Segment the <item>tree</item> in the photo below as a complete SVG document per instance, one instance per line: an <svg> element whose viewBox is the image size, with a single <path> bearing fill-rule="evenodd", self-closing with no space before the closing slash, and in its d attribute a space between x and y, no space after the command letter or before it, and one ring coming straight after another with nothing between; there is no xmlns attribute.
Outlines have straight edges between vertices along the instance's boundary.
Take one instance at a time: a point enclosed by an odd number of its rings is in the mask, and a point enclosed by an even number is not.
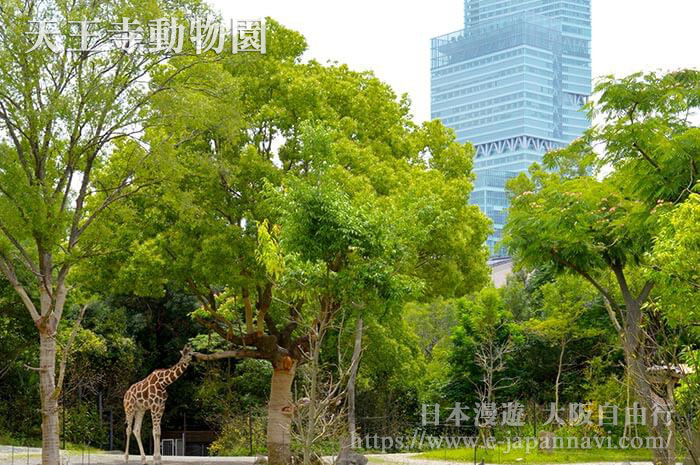
<svg viewBox="0 0 700 465"><path fill-rule="evenodd" d="M384 315L373 313L364 317L362 362L358 374L356 407L358 436L373 432L384 435L402 434L415 424L416 414L420 409L422 383L426 373L426 363L416 337L400 313Z"/></svg>
<svg viewBox="0 0 700 465"><path fill-rule="evenodd" d="M696 304L700 295L700 247L700 194L694 193L684 202L662 215L661 222L662 226L656 238L653 253L653 267L655 278L661 283L660 290L661 305L665 314L673 324L688 327L697 334L700 334L700 313Z"/></svg>
<svg viewBox="0 0 700 465"><path fill-rule="evenodd" d="M510 318L506 311L499 290L492 288L487 288L479 292L470 313L474 327L478 334L478 343L475 354L476 358L476 363L482 371L482 386L478 389L481 403L494 403L497 392L511 385L515 381L501 374L506 371L510 355L514 349L514 344L507 330L507 325Z"/></svg>
<svg viewBox="0 0 700 465"><path fill-rule="evenodd" d="M357 433L356 408L356 380L362 353L363 319L359 316L356 320L354 336L353 352L351 358L346 390L347 394L348 438L345 443L341 443L340 457L347 457L354 438Z"/></svg>
<svg viewBox="0 0 700 465"><path fill-rule="evenodd" d="M449 359L452 348L452 331L458 322L459 304L458 299L442 299L438 298L426 303L412 302L406 305L403 312L403 317L410 329L418 338L417 342L425 358L425 375L420 377L421 385L421 402L427 404L434 404L444 400L444 388L449 379Z"/></svg>
<svg viewBox="0 0 700 465"><path fill-rule="evenodd" d="M450 389L463 392L470 385L474 386L478 395L475 401L482 403L496 403L498 393L513 386L517 380L512 377L508 370L515 347L518 329L512 324L512 316L504 306L500 290L486 287L469 298L461 299L460 322L452 332L453 348L450 358L452 385ZM463 400L467 399L468 393L451 396Z"/></svg>
<svg viewBox="0 0 700 465"><path fill-rule="evenodd" d="M302 391L303 397L296 399L293 431L301 444L302 458L304 465L322 462L322 455L318 450L319 443L330 440L343 440L345 433L345 424L347 407L343 401L346 396L347 384L350 374L342 364L340 346L338 350L338 358L333 365L327 366L322 359L321 352L328 332L333 330L342 331L342 322L336 329L321 321L306 331L311 335L308 353L306 355L307 363L300 366L301 377L297 377L296 389Z"/></svg>
<svg viewBox="0 0 700 465"><path fill-rule="evenodd" d="M696 350L686 350L683 355L684 369L683 377L677 394L678 400L676 416L677 420L681 427L680 441L686 447L688 459L686 463L700 464L700 425L697 424L700 422L700 353Z"/></svg>
<svg viewBox="0 0 700 465"><path fill-rule="evenodd" d="M300 329L332 322L341 312L396 314L407 299L460 295L481 285L486 279L484 239L488 229L484 215L468 203L473 149L455 142L454 135L437 122L416 126L410 121L407 99L397 100L391 89L369 73L356 73L343 66L322 66L315 62L299 63L305 47L304 38L269 19L267 55L236 55L207 68L193 68L173 82L179 93L164 95L156 107L160 119L169 123L168 131L156 130L149 133L151 144L159 147L161 176L170 180L130 202L128 208L113 211L98 233L115 246L115 254L94 259L89 274L102 277L116 289L133 289L144 294L161 292L165 282L183 288L197 297L202 308L193 315L202 326L227 342L227 350L199 357L208 360L232 357L266 360L274 366L268 410L268 455L272 465L290 462L291 386L297 366L304 361L313 334Z"/></svg>
<svg viewBox="0 0 700 465"><path fill-rule="evenodd" d="M86 48L69 24L73 21L97 20L100 30L108 31L125 16L144 23L164 15L179 16L191 10L186 1L166 2L141 1L107 2L48 0L6 0L1 7L3 49L0 53L0 121L3 139L0 150L0 270L21 298L38 332L40 343L39 375L40 379L43 447L42 463L58 464L58 400L61 386L56 386L55 373L56 336L68 297L71 268L86 256L96 252L96 246L84 237L95 220L116 202L153 181L145 178L134 181L135 170L144 165L149 151L132 141L147 125L147 106L153 97L167 88L168 82L179 70L167 63L168 55L154 53L143 47L130 53L115 48L109 49L110 36L89 38ZM38 21L50 28L54 22L64 39L61 43L67 50L55 53L47 47L32 49L38 35L31 21ZM148 81L155 73L161 77L158 81ZM73 53L72 49L88 49Z"/></svg>
<svg viewBox="0 0 700 465"><path fill-rule="evenodd" d="M600 98L595 108L603 122L568 147L548 154L544 161L550 173L534 166L529 179L524 174L511 182L512 204L504 238L507 246L520 262L533 267L547 265L559 273L574 272L590 283L603 295L611 323L619 335L637 396L648 410L669 407L673 400L660 398L648 369L657 354L649 351L643 325L659 281L649 273L652 265L649 258L659 227L659 215L667 208L687 202L698 179L697 168L700 161L700 131L691 124L690 115L699 106L700 72L685 70L661 76L654 74L636 74L623 79L606 78L596 87ZM675 463L673 447L655 451L657 460L663 463ZM614 172L601 179L591 176L591 167L612 166ZM657 436L666 436L666 428L662 425L651 428ZM597 160L593 147L598 144L604 147L603 154Z"/></svg>
<svg viewBox="0 0 700 465"><path fill-rule="evenodd" d="M438 299L426 303L414 302L407 304L404 310L404 318L416 334L420 339L420 347L429 361L432 357L433 351L438 344L443 340L448 340L450 336L450 331L457 323L457 306L453 300Z"/></svg>
<svg viewBox="0 0 700 465"><path fill-rule="evenodd" d="M659 282L659 306L666 320L674 327L679 328L693 341L696 348L700 340L700 316L696 303L700 294L700 251L700 194L694 193L689 196L688 200L674 207L661 216L661 228L655 241L652 259L653 275ZM674 357L676 363L684 362L690 366L694 372L685 378L679 393L678 409L680 413L677 417L681 432L681 442L687 450L687 454L696 465L700 464L700 430L697 395L700 384L698 356L686 348L685 360Z"/></svg>
<svg viewBox="0 0 700 465"><path fill-rule="evenodd" d="M543 315L541 319L531 319L527 328L555 344L559 351L554 390L555 399L554 408L558 411L559 406L561 378L563 370L566 350L570 343L580 339L591 337L601 333L600 329L591 326L591 322L584 319L585 314L594 303L595 294L592 288L579 277L565 275L560 277L554 282L545 284L541 289L543 296L542 309Z"/></svg>
<svg viewBox="0 0 700 465"><path fill-rule="evenodd" d="M34 431L39 430L40 422L31 412L35 411L39 402L38 383L38 373L24 369L28 365L35 365L38 358L36 351L32 350L35 340L36 329L30 319L26 317L26 308L15 291L8 282L3 280L0 284L0 306L2 310L0 314L0 356L3 361L0 365L0 397L4 400L0 406L0 430L9 432L20 437L27 437Z"/></svg>

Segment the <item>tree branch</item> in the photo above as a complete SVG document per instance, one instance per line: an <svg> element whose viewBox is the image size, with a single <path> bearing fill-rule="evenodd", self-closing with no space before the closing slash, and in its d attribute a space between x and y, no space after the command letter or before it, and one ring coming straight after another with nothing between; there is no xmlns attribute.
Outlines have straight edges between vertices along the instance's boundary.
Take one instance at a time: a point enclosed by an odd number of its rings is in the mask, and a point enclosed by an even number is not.
<svg viewBox="0 0 700 465"><path fill-rule="evenodd" d="M195 352L192 355L197 359L203 361L212 361L231 358L249 358L269 360L269 356L257 351L248 349L238 349L240 350L223 351L210 354L206 354Z"/></svg>
<svg viewBox="0 0 700 465"><path fill-rule="evenodd" d="M610 301L605 297L603 300L610 319L612 321L613 325L618 333L618 334L622 334L623 330L621 325L620 325L619 321Z"/></svg>
<svg viewBox="0 0 700 465"><path fill-rule="evenodd" d="M557 253L552 251L551 253L554 259L558 262L564 266L569 268L577 273L585 279L595 287L604 297L610 303L615 302L611 295L609 291L595 280L590 274L581 269L576 265L566 261L560 257Z"/></svg>
<svg viewBox="0 0 700 465"><path fill-rule="evenodd" d="M29 312L36 325L40 321L41 317L36 308L36 307L29 296L26 291L17 278L14 268L9 260L4 256L0 255L0 270L5 276L19 295Z"/></svg>
<svg viewBox="0 0 700 465"><path fill-rule="evenodd" d="M646 301L649 296L651 291L653 288L655 284L653 281L649 280L645 284L642 290L637 299L638 304L641 305Z"/></svg>
<svg viewBox="0 0 700 465"><path fill-rule="evenodd" d="M62 357L59 370L59 375L54 392L52 395L54 400L59 398L61 392L66 370L67 362L70 350L74 342L89 304L89 303L83 306L75 322L69 339L66 345L63 349Z"/></svg>

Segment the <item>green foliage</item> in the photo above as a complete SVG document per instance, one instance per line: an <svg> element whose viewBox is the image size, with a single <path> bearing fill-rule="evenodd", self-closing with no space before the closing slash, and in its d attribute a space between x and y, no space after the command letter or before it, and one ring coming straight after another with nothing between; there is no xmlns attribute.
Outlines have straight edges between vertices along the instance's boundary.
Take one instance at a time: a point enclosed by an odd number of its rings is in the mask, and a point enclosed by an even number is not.
<svg viewBox="0 0 700 465"><path fill-rule="evenodd" d="M266 428L266 418L263 416L247 416L241 415L230 419L225 423L219 435L209 448L210 453L215 456L239 456L264 455L267 450L267 446L264 440Z"/></svg>
<svg viewBox="0 0 700 465"><path fill-rule="evenodd" d="M686 374L675 394L678 414L682 419L681 423L689 430L697 432L700 427L700 351L688 349L684 353L682 359L686 368Z"/></svg>
<svg viewBox="0 0 700 465"><path fill-rule="evenodd" d="M126 386L153 369L171 364L185 341L206 352L253 346L236 340L246 335L246 299L252 296L254 313L269 304L269 314L255 322L262 336L284 344L327 315L365 321L364 351L357 382L359 424L370 432L414 426L421 402L474 404L483 372L475 357L484 342L512 343L501 376L518 381L498 392L498 401L550 402L560 354L551 347L566 347L562 399L599 403L629 400L619 365L622 357L598 291L614 302L622 291L613 288L614 272L625 272L633 289L653 281L652 307L675 329L696 325L700 261L700 199L696 187L700 149L700 132L688 117L700 104L700 73L692 71L604 79L598 86L599 104L589 109L603 122L566 148L546 154L543 163L508 183L512 200L505 242L522 268L502 290L486 287L488 220L467 200L473 185L473 147L457 143L454 134L437 121L416 125L409 114L410 103L370 73L301 59L307 45L302 35L268 20L268 53L214 57L175 57L163 66L146 56L120 58L133 73L148 70L149 84L117 96L127 77L98 74L109 62L95 56L82 79L97 86L81 108L79 94L42 93L46 107L40 112L31 105L10 105L0 119L26 122L48 137L43 177L37 181L24 156L37 147L27 140L0 143L0 260L17 265L17 274L32 299L42 290L25 264L50 251L49 274L72 267L67 282L105 299L91 308L68 359L66 432L69 440L101 442L105 435L91 403L96 393L116 412ZM211 450L220 455L249 454L249 415L253 420L253 452L263 452L264 417L272 370L268 361L250 359L199 364L173 388L166 423L179 425L183 416L222 431ZM29 347L36 332L9 285L0 291L0 360L1 428L28 434L36 431L36 374L23 369L23 364L38 364ZM0 80L8 96L32 103L34 88L48 82L40 69L60 69L67 64L47 53L8 55L28 38L20 0L7 3L6 31L16 42L0 53ZM179 5L173 15L207 9L197 2L142 2L134 0L116 6L80 3L72 15L108 12L100 21L125 12L144 20ZM93 137L99 130L95 123L116 124L123 118L149 122L145 137L137 143L115 134L91 156L92 137L73 139L69 133L83 120ZM687 378L677 392L678 408L697 414L696 376ZM351 334L331 331L324 346L323 363L352 344ZM69 184L88 175L87 196L81 204ZM58 341L64 345L72 329L68 323L58 329ZM74 321L77 309L67 305L67 323ZM130 107L148 95L150 106ZM592 148L600 143L606 147L600 158ZM686 350L689 363L697 363L695 351ZM47 18L64 10L46 10Z"/></svg>
<svg viewBox="0 0 700 465"><path fill-rule="evenodd" d="M420 400L422 384L426 374L426 364L424 356L419 347L418 338L412 331L410 326L397 315L392 315L381 321L365 318L362 358L358 375L356 404L358 424L361 431L384 431L388 433L406 432L415 424L417 415L420 410Z"/></svg>
<svg viewBox="0 0 700 465"><path fill-rule="evenodd" d="M239 361L229 360L221 363L196 368L205 378L197 384L195 395L196 403L199 409L201 418L213 429L224 431L223 436L226 436L226 428L234 426L244 416L259 416L265 413L260 409L265 403L269 395L272 370L269 364L259 360L245 360Z"/></svg>
<svg viewBox="0 0 700 465"><path fill-rule="evenodd" d="M647 256L659 231L659 215L669 203L678 204L689 197L690 191L697 181L697 167L700 157L698 132L688 117L699 104L700 73L691 69L659 76L654 73L633 75L623 79L605 78L597 87L601 99L593 111L605 123L588 131L582 139L561 150L548 154L545 160L546 167L556 171L549 174L536 166L532 168L530 182L523 175L510 183L513 200L505 235L508 247L524 263L534 267L546 264L579 272L598 273L610 263L636 265L648 261ZM613 166L613 174L599 181L589 172L596 164ZM591 158L593 144L605 145L605 151L594 164Z"/></svg>
<svg viewBox="0 0 700 465"><path fill-rule="evenodd" d="M268 20L268 54L239 54L222 58L179 56L160 66L148 66L151 56L123 56L125 70L148 73L147 85L126 92L120 101L114 93L128 78L98 74L110 61L91 55L82 81L96 85L81 114L78 95L59 95L36 120L39 129L50 121L62 130L48 143L46 180L34 184L17 147L2 145L1 185L10 195L0 198L0 218L24 245L39 237L53 255L53 271L69 264L68 282L104 299L90 308L69 358L64 403L71 412L74 432L88 424L95 409L82 412L81 401L101 393L105 407L120 412L119 401L127 385L153 369L166 366L189 338L199 350L229 349L231 343L198 323L212 321L191 296L214 302L219 316L234 328L244 323L243 288L259 303L264 289L272 286L271 323L258 324L269 333L299 316L289 310L301 300L301 328L319 315L319 296L330 297L344 316L367 315L367 356L360 373L360 390L391 386L379 402L388 410L398 405L413 416L425 361L414 336L398 315L406 300L458 296L479 288L487 279L485 239L488 221L467 199L472 185L472 147L455 142L454 135L437 121L418 126L411 121L407 97L400 98L372 74L300 60L306 46L303 36ZM186 379L171 388L171 399L199 398L197 403L176 402L167 411L165 423L179 424L184 412L190 420L222 426L239 411L258 407L266 401L271 370L265 361L223 362L195 368L206 380L195 385ZM198 3L133 2L119 6L77 3L76 15L98 16L105 24L124 7L142 22L172 6L173 17L207 9ZM148 123L145 137L136 144L116 129L94 153L86 150L104 113L104 125L135 119ZM15 320L3 320L0 326L9 358L23 346ZM22 90L36 88L37 80L21 81L14 74L22 69L7 59L0 71ZM39 54L19 63L38 70L42 63L63 66L64 55ZM65 189L71 177L85 181L86 197L81 211L71 188ZM59 342L67 341L76 312L72 301L66 307L67 323L58 330ZM12 386L35 386L36 374L24 371ZM73 142L69 132L84 120L87 137ZM33 297L32 273L17 267ZM0 244L0 252L8 255L16 244L6 238ZM80 240L65 242L75 222L80 229ZM31 409L13 398L13 405L25 413ZM130 104L148 101L130 114ZM16 36L26 42L32 37L21 31ZM21 265L22 257L15 250L11 258ZM37 363L22 354L16 361ZM27 26L15 17L14 29Z"/></svg>
<svg viewBox="0 0 700 465"><path fill-rule="evenodd" d="M529 283L534 280L528 278L528 273L523 270L520 270L508 276L506 284L503 288L503 298L505 307L509 309L515 321L525 321L530 317L535 305L533 301L534 297L531 289L529 289Z"/></svg>
<svg viewBox="0 0 700 465"><path fill-rule="evenodd" d="M535 165L530 169L530 176L521 175L509 184L512 200L508 223L505 229L505 242L521 264L529 268L545 267L559 274L566 272L576 274L594 285L610 306L612 316L620 310L620 317L612 319L618 330L632 331L626 337L629 349L641 348L638 329L650 315L635 309L642 304L647 312L660 307L664 320L679 329L698 319L693 311L688 311L696 293L698 261L696 215L697 195L692 192L698 180L697 167L700 163L700 140L691 116L700 105L700 71L683 70L660 76L654 73L633 75L623 79L604 78L598 86L599 102L590 110L603 122L568 147L548 154L544 160L547 171ZM595 144L606 147L600 157L593 162L591 158ZM593 168L613 168L609 175L596 177Z"/></svg>
<svg viewBox="0 0 700 465"><path fill-rule="evenodd" d="M396 390L406 389L413 390L417 388L417 383L424 369L424 360L418 349L417 339L408 329L404 322L394 321L388 324L380 324L374 321L366 322L364 350L358 383L358 387L363 390L370 391L386 389L386 393Z"/></svg>
<svg viewBox="0 0 700 465"><path fill-rule="evenodd" d="M431 317L440 322L445 309L458 316L457 323L447 325L434 348L431 353L438 359L429 360L426 368L424 397L450 407L455 401L469 405L479 401L477 394L484 371L476 362L477 351L490 341L502 343L509 340L513 350L506 358L506 369L497 375L512 382L498 393L497 400L505 402L518 400L530 408L534 405L547 405L555 399L555 381L557 376L562 342L565 346L560 384L560 399L561 403L603 399L604 394L597 389L614 379L622 377L620 364L621 354L614 330L610 326L607 313L594 289L582 279L571 276L554 277L549 269L544 268L530 271L522 270L510 277L506 286L500 289L485 289L467 298L417 308L434 311L434 316L417 313L427 321L415 330L418 334L432 335L430 323ZM534 411L528 410L529 419L534 420Z"/></svg>
<svg viewBox="0 0 700 465"><path fill-rule="evenodd" d="M109 253L109 245L94 227L99 217L125 198L158 182L153 176L149 147L140 138L145 128L158 126L149 106L156 95L167 90L169 80L180 72L177 61L147 47L140 47L130 53L108 45L110 40L89 38L90 46L98 46L104 50L81 51L81 38L74 33L76 23L89 20L90 26L107 32L123 18L137 20L143 25L156 18L169 17L180 19L195 12L212 15L198 0L135 0L99 2L84 0L2 0L0 26L3 42L0 52L0 193L0 272L20 297L25 308L24 318L33 323L35 336L28 348L37 349L37 331L43 341L65 340L66 332L61 320L73 304L84 302L95 289L90 276L71 273L75 265L91 256ZM39 418L37 411L42 405L44 461L58 462L57 394L62 392L61 386L55 386L56 348L52 344L43 346L40 363L34 358L31 366L39 366L41 400L28 410L21 399L13 398L12 408L31 413L27 418ZM97 358L108 358L109 349L97 335L81 331L78 342L86 349L80 362L94 366ZM66 51L55 52L44 46L32 50L40 23L61 34L60 46ZM99 382L90 376L89 386ZM75 383L85 384L73 375ZM22 354L11 353L11 359Z"/></svg>
<svg viewBox="0 0 700 465"><path fill-rule="evenodd" d="M238 339L247 334L246 295L262 341L290 323L299 325L281 344L304 339L304 329L319 318L364 315L368 324L365 358L360 370L358 391L389 385L394 389L379 401L387 410L404 398L407 412L415 405L425 362L411 333L398 316L406 301L459 296L479 288L487 281L485 238L488 233L488 221L467 199L472 186L473 147L457 143L452 133L436 121L418 126L411 121L407 99L398 99L391 89L370 73L357 73L344 66L325 66L315 62L302 63L303 37L270 19L267 37L276 50L265 55L241 54L191 67L170 83L175 92L160 94L153 109L159 119L168 123L168 130L154 129L146 134L159 164L150 165L151 174L164 181L106 213L92 231L113 253L93 256L89 265L80 268L81 278L98 288L108 286L116 292L161 296L166 288L197 296L200 306L190 314L201 335L192 341L202 350L241 348ZM222 425L225 410L233 411L239 404L219 410L214 407L231 384L215 382L215 376L201 387L207 413ZM264 320L259 312L268 304Z"/></svg>
<svg viewBox="0 0 700 465"><path fill-rule="evenodd" d="M0 404L0 432L8 431L16 440L13 444L19 445L28 438L34 438L40 427L40 418L33 414L39 401L38 394L38 373L26 369L24 365L37 366L37 352L33 350L36 339L36 330L30 319L26 317L26 310L18 297L7 281L1 280L0 287L0 396L3 400Z"/></svg>
<svg viewBox="0 0 700 465"><path fill-rule="evenodd" d="M100 420L94 408L90 405L81 403L69 408L65 412L65 429L63 432L67 440L77 444L84 444L91 445L104 443L106 436L106 431L105 426Z"/></svg>
<svg viewBox="0 0 700 465"><path fill-rule="evenodd" d="M564 345L577 339L601 336L600 323L592 322L590 317L586 318L592 306L602 310L596 301L597 291L580 277L565 275L552 282L543 285L540 289L543 295L542 304L542 314L540 318L530 320L528 327L537 334L553 342L555 346ZM607 318L605 314L599 311L597 315ZM603 319L603 329L606 323Z"/></svg>
<svg viewBox="0 0 700 465"><path fill-rule="evenodd" d="M512 200L508 221L504 234L507 247L525 268L546 267L558 275L573 274L593 285L603 298L612 328L618 333L634 398L650 409L656 404L656 381L649 373L649 367L661 361L664 365L678 364L675 355L685 348L687 341L682 337L697 318L695 312L687 310L696 292L698 262L696 253L697 231L694 211L700 161L700 131L692 120L700 105L700 71L682 70L664 75L638 73L622 79L607 77L597 86L598 102L588 107L602 124L587 131L583 138L564 149L548 154L544 160L546 170L533 165L528 176L522 175L509 183ZM563 335L563 328L574 328L565 319L556 318L537 325L540 332ZM655 434L665 435L665 425L648 426ZM596 145L603 148L600 157L593 157ZM589 393L600 397L599 386ZM606 176L596 170L612 171ZM673 330L675 337L666 336Z"/></svg>
<svg viewBox="0 0 700 465"><path fill-rule="evenodd" d="M700 105L700 70L686 69L661 75L654 73L637 73L622 79L607 76L595 88L602 95L593 115L604 117L607 123L591 132L594 142L606 142L606 149L599 163L613 165L627 187L650 206L661 200L675 203L686 198L698 179L697 165L700 155L700 131L693 122L692 114Z"/></svg>
<svg viewBox="0 0 700 465"><path fill-rule="evenodd" d="M453 300L437 299L427 303L408 303L403 310L403 317L412 332L419 338L417 342L425 360L425 375L421 377L420 397L422 403L433 403L442 401L444 387L448 380L449 358L452 347L451 330L458 323L457 306Z"/></svg>
<svg viewBox="0 0 700 465"><path fill-rule="evenodd" d="M465 403L465 405L473 405L480 400L476 393L483 388L481 381L484 372L477 362L477 354L485 344L505 344L509 341L517 344L521 339L521 330L511 321L512 316L504 304L500 290L491 287L487 287L467 298L460 299L457 303L459 322L452 330L452 341L453 349L449 358L449 381L445 386L445 394L448 399ZM503 360L507 371L512 365L512 353L506 354ZM496 373L497 377L510 377L510 371Z"/></svg>
<svg viewBox="0 0 700 465"><path fill-rule="evenodd" d="M662 227L656 239L653 253L654 275L660 282L660 295L665 315L672 324L683 327L697 328L697 323L700 319L696 303L700 293L700 195L692 194L686 202L665 213L662 218Z"/></svg>
<svg viewBox="0 0 700 465"><path fill-rule="evenodd" d="M638 264L651 246L657 218L642 201L633 201L610 179L601 181L589 176L572 179L566 179L554 174L546 174L535 165L530 171L534 182L524 183L521 175L520 184L510 183L511 188L518 188L514 192L505 237L506 243L524 265L535 267L547 264L559 270L574 269L586 273L597 273L606 267L606 262Z"/></svg>
<svg viewBox="0 0 700 465"><path fill-rule="evenodd" d="M0 246L3 258L11 269L46 267L42 253L51 254L53 278L60 282L72 264L98 249L100 244L82 236L97 216L117 200L143 187L141 182L132 182L135 171L148 168L147 154L129 138L135 126L148 120L147 105L152 97L163 89L145 84L144 76L172 77L176 69L172 62L164 63L161 56L144 48L130 54L113 49L100 53L55 53L44 46L30 52L37 35L29 33L35 20L53 21L67 41L66 48L77 47L79 39L71 32L70 22L94 18L96 28L111 29L113 23L125 16L145 24L152 19L168 15L179 17L194 10L205 12L198 1L163 2L139 0L116 3L98 3L83 1L46 0L38 2L9 0L3 3L2 27L5 46L0 53L0 89L5 103L0 118L6 138L0 148L0 185L4 194L0 200L0 221L3 225ZM28 287L30 281L21 280Z"/></svg>

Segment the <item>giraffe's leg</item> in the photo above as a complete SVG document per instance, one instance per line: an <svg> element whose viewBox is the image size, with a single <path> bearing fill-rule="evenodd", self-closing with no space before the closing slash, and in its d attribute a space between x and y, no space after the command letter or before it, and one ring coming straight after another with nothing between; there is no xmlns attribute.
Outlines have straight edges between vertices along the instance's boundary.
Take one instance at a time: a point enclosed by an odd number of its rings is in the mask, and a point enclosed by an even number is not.
<svg viewBox="0 0 700 465"><path fill-rule="evenodd" d="M136 438L141 456L142 465L146 465L146 457L143 446L141 436L141 426L145 411L140 409L136 412L135 416L133 432Z"/></svg>
<svg viewBox="0 0 700 465"><path fill-rule="evenodd" d="M153 454L154 465L161 465L161 420L162 416L164 412L164 405L160 405L155 407L151 410L151 414L153 431L154 455Z"/></svg>
<svg viewBox="0 0 700 465"><path fill-rule="evenodd" d="M125 461L125 464L128 464L129 458L129 449L130 439L132 432L132 428L134 417L133 411L126 411L126 420L127 424L126 433Z"/></svg>

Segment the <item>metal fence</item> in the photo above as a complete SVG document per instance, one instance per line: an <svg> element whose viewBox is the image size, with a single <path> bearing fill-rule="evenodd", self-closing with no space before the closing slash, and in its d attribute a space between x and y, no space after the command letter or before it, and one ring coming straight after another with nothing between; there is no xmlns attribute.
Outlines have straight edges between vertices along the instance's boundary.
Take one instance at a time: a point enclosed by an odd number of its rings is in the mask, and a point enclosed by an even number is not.
<svg viewBox="0 0 700 465"><path fill-rule="evenodd" d="M41 448L26 446L20 446L13 445L9 446L0 446L0 465L41 465L42 460L41 456L42 452ZM72 450L68 452L62 450L60 454L60 463L63 465L89 465L97 463L94 459L94 451L86 446L84 449L76 450Z"/></svg>

